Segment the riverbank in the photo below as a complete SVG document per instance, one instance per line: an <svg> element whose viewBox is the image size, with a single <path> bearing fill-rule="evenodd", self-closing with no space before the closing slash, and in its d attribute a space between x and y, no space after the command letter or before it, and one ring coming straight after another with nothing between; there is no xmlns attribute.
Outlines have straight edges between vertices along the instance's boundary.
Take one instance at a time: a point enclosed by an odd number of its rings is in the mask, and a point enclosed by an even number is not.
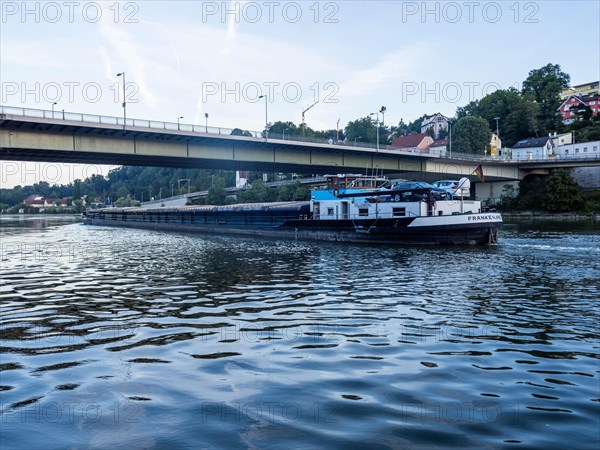
<svg viewBox="0 0 600 450"><path fill-rule="evenodd" d="M580 221L600 222L600 214L582 214L572 213L554 214L548 213L527 211L529 212L501 212L504 221L548 221L550 222L555 221L559 222Z"/></svg>

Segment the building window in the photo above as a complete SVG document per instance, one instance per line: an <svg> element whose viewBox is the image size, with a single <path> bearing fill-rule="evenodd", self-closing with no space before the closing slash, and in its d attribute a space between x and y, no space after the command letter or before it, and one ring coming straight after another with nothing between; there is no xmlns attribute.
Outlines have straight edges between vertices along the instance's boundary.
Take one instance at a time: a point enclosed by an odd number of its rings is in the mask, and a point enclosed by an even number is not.
<svg viewBox="0 0 600 450"><path fill-rule="evenodd" d="M334 209L332 208L328 208L327 211L327 215L331 215L330 216L334 214Z"/></svg>
<svg viewBox="0 0 600 450"><path fill-rule="evenodd" d="M575 151L575 153L579 153L579 148L576 148Z"/></svg>
<svg viewBox="0 0 600 450"><path fill-rule="evenodd" d="M359 216L368 216L369 211L368 208L359 208Z"/></svg>
<svg viewBox="0 0 600 450"><path fill-rule="evenodd" d="M594 146L593 148L593 152L596 152L597 150L597 146Z"/></svg>
<svg viewBox="0 0 600 450"><path fill-rule="evenodd" d="M584 147L583 150L584 153L587 153L587 147Z"/></svg>
<svg viewBox="0 0 600 450"><path fill-rule="evenodd" d="M393 208L392 216L395 217L402 217L406 216L406 208L402 207L400 208Z"/></svg>

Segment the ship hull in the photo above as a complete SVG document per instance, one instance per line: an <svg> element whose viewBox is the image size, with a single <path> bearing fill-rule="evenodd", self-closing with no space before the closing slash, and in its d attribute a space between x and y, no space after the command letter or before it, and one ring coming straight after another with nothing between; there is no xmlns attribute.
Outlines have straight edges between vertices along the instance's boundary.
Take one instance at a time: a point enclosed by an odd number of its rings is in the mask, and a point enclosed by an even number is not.
<svg viewBox="0 0 600 450"><path fill-rule="evenodd" d="M357 243L372 243L392 245L483 245L495 243L502 224L501 215L481 213L442 217L428 217L393 219L339 220L288 219L280 223L266 224L252 224L237 222L217 221L210 223L194 223L193 219L188 221L184 218L171 220L161 220L167 217L157 216L141 220L122 214L109 219L86 213L85 224L104 226L115 226L155 230L192 232L219 235L238 235L286 239Z"/></svg>

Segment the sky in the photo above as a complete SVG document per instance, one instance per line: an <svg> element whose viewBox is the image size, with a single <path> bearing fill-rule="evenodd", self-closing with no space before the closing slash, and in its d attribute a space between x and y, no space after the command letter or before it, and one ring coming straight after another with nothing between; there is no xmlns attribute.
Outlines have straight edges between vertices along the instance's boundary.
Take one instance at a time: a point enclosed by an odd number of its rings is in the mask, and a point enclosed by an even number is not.
<svg viewBox="0 0 600 450"><path fill-rule="evenodd" d="M530 71L553 62L570 75L573 85L600 79L600 1L469 1L459 2L383 1L172 1L28 2L0 0L0 104L50 110L62 111L122 117L122 79L117 73L125 72L128 117L174 122L204 125L208 113L208 125L261 131L265 123L265 101L258 96L266 95L268 120L301 123L302 111L318 101L306 114L306 124L314 129L332 129L386 107L385 125L412 121L425 114L440 113L453 117L457 108L498 89L519 87ZM41 180L64 183L93 172L107 174L108 167L55 166L2 162L2 188Z"/></svg>

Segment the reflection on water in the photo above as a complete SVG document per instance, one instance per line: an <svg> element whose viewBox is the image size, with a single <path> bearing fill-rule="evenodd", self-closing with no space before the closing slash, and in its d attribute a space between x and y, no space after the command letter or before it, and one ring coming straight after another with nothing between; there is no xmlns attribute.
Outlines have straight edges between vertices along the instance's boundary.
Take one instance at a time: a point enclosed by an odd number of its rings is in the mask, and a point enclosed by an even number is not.
<svg viewBox="0 0 600 450"><path fill-rule="evenodd" d="M599 376L598 315L600 239L596 230L559 231L531 226L506 226L500 246L485 248L387 248L194 235L86 226L63 221L1 218L2 255L0 384L3 448L246 448L494 448L508 446L535 448L599 448Z"/></svg>

